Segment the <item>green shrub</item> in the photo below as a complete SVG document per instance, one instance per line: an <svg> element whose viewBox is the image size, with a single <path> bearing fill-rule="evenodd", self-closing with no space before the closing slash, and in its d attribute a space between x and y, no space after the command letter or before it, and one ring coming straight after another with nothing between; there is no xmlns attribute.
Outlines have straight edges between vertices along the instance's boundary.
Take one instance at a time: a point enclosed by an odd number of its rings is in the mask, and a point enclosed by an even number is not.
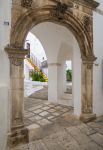
<svg viewBox="0 0 103 150"><path fill-rule="evenodd" d="M72 81L72 70L69 70L69 68L66 72L66 77L67 81Z"/></svg>
<svg viewBox="0 0 103 150"><path fill-rule="evenodd" d="M33 79L31 80L34 81L47 82L45 80L41 74L33 70L29 72L29 76Z"/></svg>

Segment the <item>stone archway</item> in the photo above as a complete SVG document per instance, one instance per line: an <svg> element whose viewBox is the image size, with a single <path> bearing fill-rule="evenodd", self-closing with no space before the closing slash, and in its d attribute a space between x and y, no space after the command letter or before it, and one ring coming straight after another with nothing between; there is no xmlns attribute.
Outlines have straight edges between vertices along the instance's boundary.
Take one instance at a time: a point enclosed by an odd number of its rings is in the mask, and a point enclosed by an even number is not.
<svg viewBox="0 0 103 150"><path fill-rule="evenodd" d="M8 54L10 59L11 73L11 95L10 95L12 108L11 115L11 138L12 142L20 142L21 139L27 139L27 130L25 130L23 120L23 96L23 81L24 83L23 76L23 61L24 57L28 52L28 50L23 49L25 38L29 30L39 23L48 21L56 23L66 27L67 28L71 31L77 40L80 48L81 53L82 63L81 70L82 68L81 78L82 76L81 83L81 104L82 102L81 114L80 119L86 122L90 120L95 118L96 116L93 112L92 100L93 86L93 62L95 61L96 57L94 56L93 49L93 28L92 21L93 23L92 13L93 9L98 5L97 3L93 1L93 3L86 2L81 3L77 6L82 8L82 10L83 10L87 9L88 15L85 15L85 12L81 12L84 13L78 17L75 13L75 6L73 3L73 9L71 10L67 9L63 11L61 11L63 5L61 2L60 5L61 9L57 9L57 5L48 5L41 7L30 9L27 9L26 13L25 10L22 15L19 16L11 31L11 38L10 45L5 48L5 49ZM82 3L86 4L82 6ZM68 4L65 5L68 7Z"/></svg>

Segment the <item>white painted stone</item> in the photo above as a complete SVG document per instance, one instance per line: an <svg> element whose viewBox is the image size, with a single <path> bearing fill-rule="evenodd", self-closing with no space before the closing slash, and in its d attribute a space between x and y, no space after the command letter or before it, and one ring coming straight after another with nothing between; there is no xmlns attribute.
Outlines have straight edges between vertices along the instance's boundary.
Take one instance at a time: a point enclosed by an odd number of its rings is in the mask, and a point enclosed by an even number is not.
<svg viewBox="0 0 103 150"><path fill-rule="evenodd" d="M29 132L29 136L28 134L29 138L29 140L30 142L33 138L35 134L37 134L40 129L39 130L40 126L36 124L31 124L33 125L29 125L27 128Z"/></svg>

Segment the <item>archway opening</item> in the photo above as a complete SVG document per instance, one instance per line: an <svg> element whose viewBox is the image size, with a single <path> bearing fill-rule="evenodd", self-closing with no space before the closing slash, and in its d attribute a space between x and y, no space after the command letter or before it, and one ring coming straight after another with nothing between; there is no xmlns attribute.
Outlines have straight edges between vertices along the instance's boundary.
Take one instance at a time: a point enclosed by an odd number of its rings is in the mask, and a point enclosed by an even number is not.
<svg viewBox="0 0 103 150"><path fill-rule="evenodd" d="M75 67L72 68L74 71L78 66L76 66L76 59L81 60L80 55L80 50L78 45L74 44L77 43L76 40L71 32L66 28L60 25L53 23L49 22L45 22L39 24L30 30L31 33L37 37L42 44L42 45L41 49L45 49L45 54L47 54L43 56L43 53L40 52L41 60L44 56L47 61L47 57L48 59L48 67L46 72L48 72L48 82L46 82L43 86L42 82L40 83L39 81L39 87L37 91L33 90L33 85L31 90L32 92L25 102L25 114L26 112L25 118L25 122L29 125L36 123L37 125L41 125L47 123L52 123L52 120L57 118L59 115L59 118L62 111L62 115L66 113L66 111L69 115L69 111L72 112L74 107L76 108L74 110L78 111L78 115L81 111L81 105L78 109L77 107L77 103L81 104L81 95L80 91L77 90L79 89L75 89L76 80L78 80L79 87L81 83L78 79L76 74L78 73L80 79L81 73L79 69L77 72L75 71L75 75L72 75L73 81L73 87L71 83L72 80L67 83L66 74L68 71L68 63L67 59L71 61L69 63L73 62ZM25 44L26 48L31 49L33 41L30 42L30 39L28 39L29 36L26 37ZM28 55L29 58L33 60L34 54L32 54L32 49L31 51ZM30 79L29 73L30 74L32 68L28 68L31 69L27 72L27 76L25 73L25 77ZM33 48L35 54L37 55L36 53L36 43L34 43L35 47L35 48ZM42 94L42 88L43 87L45 87L46 85L46 88ZM67 93L69 87L71 91L71 93ZM79 53L77 58L76 53ZM79 98L78 99L77 92L79 96ZM49 106L52 105L52 108ZM45 119L44 123L42 120L44 120ZM81 66L80 62L79 66ZM69 67L71 67L70 63ZM68 84L69 82L69 86L68 88ZM41 88L40 84L42 84ZM76 99L73 98L76 97ZM41 68L44 69L46 68ZM75 82L74 80L75 77Z"/></svg>

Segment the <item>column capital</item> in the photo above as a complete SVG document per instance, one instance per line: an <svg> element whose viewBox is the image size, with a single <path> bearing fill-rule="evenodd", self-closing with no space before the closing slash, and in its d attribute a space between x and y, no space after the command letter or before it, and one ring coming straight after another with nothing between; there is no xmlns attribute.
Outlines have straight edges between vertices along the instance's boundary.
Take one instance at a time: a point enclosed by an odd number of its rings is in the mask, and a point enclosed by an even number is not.
<svg viewBox="0 0 103 150"><path fill-rule="evenodd" d="M16 66L21 66L23 61L25 57L25 55L27 55L29 50L21 48L16 48L8 46L4 48L6 49L5 50L7 53L11 63L12 64Z"/></svg>
<svg viewBox="0 0 103 150"><path fill-rule="evenodd" d="M87 65L87 69L92 69L93 68L93 64L94 62L97 58L95 56L91 56L86 58L84 58L86 57L82 58L82 64Z"/></svg>
<svg viewBox="0 0 103 150"><path fill-rule="evenodd" d="M88 64L92 63L98 58L94 56L90 56L88 57L82 57L82 62Z"/></svg>

